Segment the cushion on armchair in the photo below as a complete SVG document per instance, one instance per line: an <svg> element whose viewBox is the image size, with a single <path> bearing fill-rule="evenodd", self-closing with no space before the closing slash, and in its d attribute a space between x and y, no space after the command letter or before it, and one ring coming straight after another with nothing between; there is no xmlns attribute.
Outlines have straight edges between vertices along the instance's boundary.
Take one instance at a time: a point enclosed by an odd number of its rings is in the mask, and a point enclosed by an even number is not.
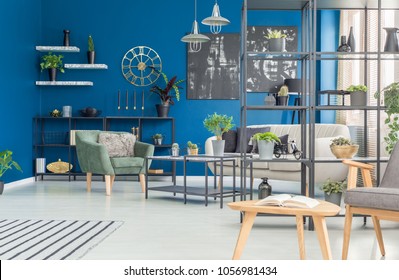
<svg viewBox="0 0 399 280"><path fill-rule="evenodd" d="M104 132L99 134L98 139L98 143L103 144L106 148L110 157L134 157L134 147L136 140L136 136L132 134L128 133L108 133Z"/></svg>

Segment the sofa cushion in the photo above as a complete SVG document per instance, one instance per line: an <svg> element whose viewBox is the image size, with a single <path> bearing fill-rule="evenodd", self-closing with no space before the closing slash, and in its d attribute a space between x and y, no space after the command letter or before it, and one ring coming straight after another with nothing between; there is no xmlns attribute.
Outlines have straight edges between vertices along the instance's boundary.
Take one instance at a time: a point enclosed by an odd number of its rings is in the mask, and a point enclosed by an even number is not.
<svg viewBox="0 0 399 280"><path fill-rule="evenodd" d="M237 143L237 131L235 130L229 130L229 131L225 133L222 135L222 139L225 140L225 145L224 152L230 153L234 153L236 149Z"/></svg>
<svg viewBox="0 0 399 280"><path fill-rule="evenodd" d="M270 127L266 127L252 128L248 127L247 130L247 136L245 141L247 148L246 152L249 153L253 150L252 143L251 141L251 145L249 145L251 138L254 134L259 133L269 132L270 131ZM237 128L237 143L235 152L240 154L241 133L241 128Z"/></svg>
<svg viewBox="0 0 399 280"><path fill-rule="evenodd" d="M111 158L111 163L114 168L135 167L142 167L144 163L144 158L138 157L113 157L115 158Z"/></svg>
<svg viewBox="0 0 399 280"><path fill-rule="evenodd" d="M106 148L110 157L134 157L134 146L136 139L135 135L128 133L108 133L104 132L99 134L98 139L98 143L105 145Z"/></svg>
<svg viewBox="0 0 399 280"><path fill-rule="evenodd" d="M346 204L353 206L371 208L399 211L399 189L391 188L373 187L369 188L363 187L358 188L352 189L347 191L344 200Z"/></svg>

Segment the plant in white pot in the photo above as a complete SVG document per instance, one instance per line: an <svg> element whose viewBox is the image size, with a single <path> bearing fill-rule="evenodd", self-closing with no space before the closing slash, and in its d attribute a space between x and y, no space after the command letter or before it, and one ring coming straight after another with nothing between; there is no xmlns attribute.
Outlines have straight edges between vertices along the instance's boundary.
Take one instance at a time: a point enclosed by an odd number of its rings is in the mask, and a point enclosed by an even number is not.
<svg viewBox="0 0 399 280"><path fill-rule="evenodd" d="M256 140L259 152L259 159L271 159L273 158L274 146L276 142L281 143L280 139L275 133L271 132L265 132L263 133L257 133L252 136L252 141Z"/></svg>
<svg viewBox="0 0 399 280"><path fill-rule="evenodd" d="M152 137L154 142L154 145L162 145L163 137L163 135L158 133L156 135L155 133Z"/></svg>
<svg viewBox="0 0 399 280"><path fill-rule="evenodd" d="M366 106L367 104L367 90L368 90L367 86L363 85L352 85L346 89L350 92L350 102L352 106Z"/></svg>
<svg viewBox="0 0 399 280"><path fill-rule="evenodd" d="M12 169L12 167L15 167L15 169L21 171L22 173L22 170L18 163L14 161L13 162L12 156L13 152L9 150L5 150L0 152L0 178L1 180L1 178L7 170ZM0 190L0 194L2 194L4 189L4 181L0 180Z"/></svg>
<svg viewBox="0 0 399 280"><path fill-rule="evenodd" d="M330 148L332 153L337 157L335 158L351 158L358 152L359 146L350 141L350 139L342 137L338 137L331 140Z"/></svg>
<svg viewBox="0 0 399 280"><path fill-rule="evenodd" d="M222 140L222 135L227 132L234 127L233 121L233 117L232 116L230 117L226 115L220 115L215 112L214 114L208 116L203 122L205 128L216 136L216 140L212 140L213 154L217 156L222 156L224 153L225 140Z"/></svg>
<svg viewBox="0 0 399 280"><path fill-rule="evenodd" d="M187 154L190 155L198 155L198 150L199 152L198 145L193 143L190 141L188 141L187 144Z"/></svg>
<svg viewBox="0 0 399 280"><path fill-rule="evenodd" d="M340 207L343 190L345 189L347 184L346 181L331 181L329 177L326 182L321 186L321 190L323 190L325 195L325 200L329 202L333 203L339 206Z"/></svg>
<svg viewBox="0 0 399 280"><path fill-rule="evenodd" d="M287 36L282 31L274 30L269 30L267 35L263 36L267 39L268 39L268 50L271 52L284 52L286 47L286 38Z"/></svg>

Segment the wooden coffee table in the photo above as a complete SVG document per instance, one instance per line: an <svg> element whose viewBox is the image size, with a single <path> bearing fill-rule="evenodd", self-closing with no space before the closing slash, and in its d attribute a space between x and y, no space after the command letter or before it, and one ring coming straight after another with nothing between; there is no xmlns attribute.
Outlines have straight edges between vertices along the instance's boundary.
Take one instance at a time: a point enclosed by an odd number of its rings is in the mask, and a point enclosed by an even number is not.
<svg viewBox="0 0 399 280"><path fill-rule="evenodd" d="M248 201L244 201L228 203L228 205L231 209L243 212L244 217L232 260L240 259L245 244L253 225L256 215L259 213L296 216L297 231L299 247L300 259L305 259L304 233L303 224L303 220L304 216L311 216L313 219L315 228L319 241L322 253L324 259L332 259L330 246L325 219L326 216L334 216L338 214L341 209L339 206L325 201L320 201L319 205L310 209L296 208L273 206L255 206L256 200L252 200Z"/></svg>

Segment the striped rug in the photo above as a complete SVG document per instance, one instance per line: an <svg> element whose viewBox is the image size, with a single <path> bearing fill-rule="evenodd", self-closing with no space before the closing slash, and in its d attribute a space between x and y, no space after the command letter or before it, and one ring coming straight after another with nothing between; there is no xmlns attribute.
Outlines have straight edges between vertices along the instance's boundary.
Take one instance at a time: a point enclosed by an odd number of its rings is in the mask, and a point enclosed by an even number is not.
<svg viewBox="0 0 399 280"><path fill-rule="evenodd" d="M124 223L120 221L82 221L60 220L0 220L0 259L7 260L75 260L84 256L89 250L97 245L109 235Z"/></svg>

